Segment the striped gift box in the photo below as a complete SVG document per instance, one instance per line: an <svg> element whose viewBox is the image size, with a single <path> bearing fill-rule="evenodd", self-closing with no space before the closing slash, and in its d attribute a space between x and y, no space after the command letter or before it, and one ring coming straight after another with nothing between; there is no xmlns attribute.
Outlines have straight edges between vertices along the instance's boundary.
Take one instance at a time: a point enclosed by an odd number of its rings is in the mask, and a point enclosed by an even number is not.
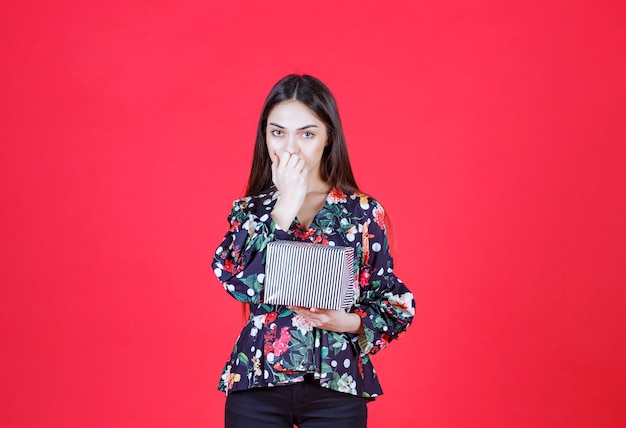
<svg viewBox="0 0 626 428"><path fill-rule="evenodd" d="M353 288L354 276L353 266L354 260L354 249L350 247L332 246L304 242L286 241L275 241L268 244L266 252L266 268L264 302L270 304L289 305L315 308L339 310L349 308L352 304L354 292Z"/></svg>

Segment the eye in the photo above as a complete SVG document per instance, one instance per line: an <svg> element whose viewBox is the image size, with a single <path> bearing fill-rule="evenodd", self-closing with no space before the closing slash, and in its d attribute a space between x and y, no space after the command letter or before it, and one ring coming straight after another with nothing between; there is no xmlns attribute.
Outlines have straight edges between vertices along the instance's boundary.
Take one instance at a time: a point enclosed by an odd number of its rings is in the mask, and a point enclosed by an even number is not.
<svg viewBox="0 0 626 428"><path fill-rule="evenodd" d="M278 137L283 135L283 131L275 129L271 131L271 132L273 136L277 136Z"/></svg>
<svg viewBox="0 0 626 428"><path fill-rule="evenodd" d="M302 134L304 138L310 138L314 137L314 134L308 131L304 131L306 132L302 132L304 133Z"/></svg>

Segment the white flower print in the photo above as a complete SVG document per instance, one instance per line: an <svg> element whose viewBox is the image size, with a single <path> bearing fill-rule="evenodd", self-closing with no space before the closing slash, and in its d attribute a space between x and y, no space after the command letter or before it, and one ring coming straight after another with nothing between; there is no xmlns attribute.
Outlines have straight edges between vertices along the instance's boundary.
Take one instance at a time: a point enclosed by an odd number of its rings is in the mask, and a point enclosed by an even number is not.
<svg viewBox="0 0 626 428"><path fill-rule="evenodd" d="M292 325L297 328L302 334L306 334L312 330L312 326L310 322L300 315L295 315L292 319Z"/></svg>
<svg viewBox="0 0 626 428"><path fill-rule="evenodd" d="M348 374L344 373L341 377L337 382L338 391L352 394L356 395L356 383L354 379Z"/></svg>
<svg viewBox="0 0 626 428"><path fill-rule="evenodd" d="M255 337L258 333L259 329L261 329L265 322L266 316L266 314L262 314L254 317L252 321L253 323L253 327L252 327L250 332L251 336Z"/></svg>
<svg viewBox="0 0 626 428"><path fill-rule="evenodd" d="M407 292L401 295L387 294L389 303L394 307L401 310L405 312L410 316L414 316L414 309L412 305L413 300L413 296L411 292Z"/></svg>

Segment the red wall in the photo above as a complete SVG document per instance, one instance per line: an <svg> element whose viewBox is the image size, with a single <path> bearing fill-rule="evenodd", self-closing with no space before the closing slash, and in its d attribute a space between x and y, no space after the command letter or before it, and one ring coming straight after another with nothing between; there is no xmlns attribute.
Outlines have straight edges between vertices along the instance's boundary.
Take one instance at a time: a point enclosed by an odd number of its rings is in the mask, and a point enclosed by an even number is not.
<svg viewBox="0 0 626 428"><path fill-rule="evenodd" d="M360 185L380 199L390 213L397 233L397 272L416 294L418 316L405 337L374 357L386 394L370 406L370 427L626 427L626 63L625 7L623 1L506 1L368 2L114 1L6 1L0 8L0 286L0 427L219 427L224 397L215 388L223 364L242 325L239 305L224 292L209 268L212 253L224 232L231 201L241 194L248 171L256 123L263 100L273 83L290 71L317 75L333 89L342 111L350 151Z"/></svg>

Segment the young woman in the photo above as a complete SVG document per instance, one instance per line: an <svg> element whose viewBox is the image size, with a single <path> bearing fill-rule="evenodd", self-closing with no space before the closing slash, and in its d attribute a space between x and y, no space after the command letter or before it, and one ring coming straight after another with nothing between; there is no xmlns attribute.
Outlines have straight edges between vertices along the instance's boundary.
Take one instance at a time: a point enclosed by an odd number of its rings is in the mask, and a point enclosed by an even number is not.
<svg viewBox="0 0 626 428"><path fill-rule="evenodd" d="M352 173L336 102L328 88L320 81L310 76L288 75L274 86L264 104L259 123L246 197L235 201L228 219L230 228L215 253L213 264L215 274L234 298L249 305L250 316L223 371L218 388L227 393L225 418L227 427L334 427L365 427L367 418L366 402L383 394L369 356L384 348L406 330L415 313L412 294L395 275L386 232L384 209L376 200L359 191ZM265 252L267 244L275 240L305 241L327 245L354 247L358 287L353 306L346 311L264 304Z"/></svg>

